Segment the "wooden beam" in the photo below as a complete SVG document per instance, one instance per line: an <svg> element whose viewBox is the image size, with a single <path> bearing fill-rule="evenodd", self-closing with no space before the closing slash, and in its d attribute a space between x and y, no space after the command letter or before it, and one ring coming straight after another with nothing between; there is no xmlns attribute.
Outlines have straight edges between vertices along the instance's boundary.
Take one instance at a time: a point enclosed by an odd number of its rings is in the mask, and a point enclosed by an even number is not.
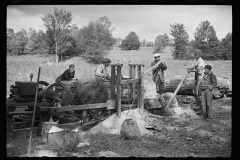
<svg viewBox="0 0 240 160"><path fill-rule="evenodd" d="M140 92L139 96L140 110L140 114L143 114L144 106L144 69L145 68L141 67L141 71L140 75L141 79L140 84Z"/></svg>
<svg viewBox="0 0 240 160"><path fill-rule="evenodd" d="M110 103L103 103L89 104L77 105L69 106L53 107L41 107L40 110L43 111L58 112L72 111L77 110L89 110L93 109L102 108L115 107L116 103L114 102Z"/></svg>
<svg viewBox="0 0 240 160"><path fill-rule="evenodd" d="M138 79L134 79L122 80L121 85L124 85L132 83L136 83L140 82L140 78Z"/></svg>
<svg viewBox="0 0 240 160"><path fill-rule="evenodd" d="M135 78L136 74L136 67L137 66L133 65L133 70L132 68L133 72L132 75L134 80L136 77ZM135 98L135 89L136 91L135 83L133 83L133 87L132 98Z"/></svg>
<svg viewBox="0 0 240 160"><path fill-rule="evenodd" d="M128 86L128 98L132 98L132 96L133 88L132 90L133 85L131 82ZM133 76L132 75L132 66L133 65L129 64L129 77L131 80ZM132 102L129 101L128 103L130 104Z"/></svg>
<svg viewBox="0 0 240 160"><path fill-rule="evenodd" d="M129 107L133 108L131 107L137 107L137 104L122 104L122 106L120 107L125 108L131 108Z"/></svg>
<svg viewBox="0 0 240 160"><path fill-rule="evenodd" d="M120 119L121 115L121 84L120 86L121 82L121 66L117 66L117 115Z"/></svg>
<svg viewBox="0 0 240 160"><path fill-rule="evenodd" d="M111 66L111 99L115 99L115 66Z"/></svg>
<svg viewBox="0 0 240 160"><path fill-rule="evenodd" d="M124 64L117 63L116 64L112 64L109 66L118 66L122 67L123 65Z"/></svg>
<svg viewBox="0 0 240 160"><path fill-rule="evenodd" d="M9 107L16 106L34 106L34 102L30 102L28 103L7 103L8 108ZM42 103L37 103L37 106L41 106L44 104Z"/></svg>
<svg viewBox="0 0 240 160"><path fill-rule="evenodd" d="M33 113L33 111L24 111L20 112L8 112L8 115L32 115Z"/></svg>

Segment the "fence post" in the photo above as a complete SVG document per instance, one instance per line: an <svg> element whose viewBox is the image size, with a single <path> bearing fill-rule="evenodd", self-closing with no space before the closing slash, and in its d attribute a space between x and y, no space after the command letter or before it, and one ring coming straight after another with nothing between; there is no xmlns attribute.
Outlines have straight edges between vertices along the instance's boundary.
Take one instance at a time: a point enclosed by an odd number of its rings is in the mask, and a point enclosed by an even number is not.
<svg viewBox="0 0 240 160"><path fill-rule="evenodd" d="M117 68L117 115L120 119L121 117L121 69L122 65L118 65Z"/></svg>
<svg viewBox="0 0 240 160"><path fill-rule="evenodd" d="M135 79L135 75L136 71L135 73L136 69L135 71L136 65L134 64L132 68L132 78ZM135 83L132 84L133 86L132 98L135 98Z"/></svg>
<svg viewBox="0 0 240 160"><path fill-rule="evenodd" d="M132 94L133 90L132 88L133 86L131 82L128 86L128 98L132 98ZM132 74L132 64L128 64L129 68L129 78L131 79L133 77ZM130 104L131 104L131 101L127 102Z"/></svg>
<svg viewBox="0 0 240 160"><path fill-rule="evenodd" d="M141 77L140 82L140 114L143 114L144 106L144 65L142 65L141 68L141 72L140 79Z"/></svg>
<svg viewBox="0 0 240 160"><path fill-rule="evenodd" d="M115 99L115 66L112 65L111 68L111 98L112 100Z"/></svg>
<svg viewBox="0 0 240 160"><path fill-rule="evenodd" d="M137 65L137 78L140 79L140 80L137 86L139 87L137 87L138 89L137 102L137 108L140 108L140 102L141 88L141 65Z"/></svg>

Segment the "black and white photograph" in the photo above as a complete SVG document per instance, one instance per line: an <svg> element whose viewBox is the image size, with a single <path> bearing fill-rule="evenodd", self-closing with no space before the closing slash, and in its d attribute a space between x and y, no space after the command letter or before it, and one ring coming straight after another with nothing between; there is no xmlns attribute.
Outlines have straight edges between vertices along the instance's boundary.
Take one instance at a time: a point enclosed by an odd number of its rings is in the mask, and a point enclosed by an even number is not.
<svg viewBox="0 0 240 160"><path fill-rule="evenodd" d="M232 157L232 5L122 5L7 5L6 10L6 134L6 157L143 157L158 158L181 157L185 158L212 157Z"/></svg>

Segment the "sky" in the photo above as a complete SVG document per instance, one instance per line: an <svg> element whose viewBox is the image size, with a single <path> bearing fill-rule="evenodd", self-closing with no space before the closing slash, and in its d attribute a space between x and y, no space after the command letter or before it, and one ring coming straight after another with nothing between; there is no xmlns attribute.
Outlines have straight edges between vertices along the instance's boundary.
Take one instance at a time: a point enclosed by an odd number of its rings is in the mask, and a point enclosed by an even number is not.
<svg viewBox="0 0 240 160"><path fill-rule="evenodd" d="M139 37L141 41L144 39L150 42L154 42L156 37L165 33L171 38L170 31L170 25L177 23L184 24L185 29L189 36L189 40L194 39L194 33L199 24L203 21L209 21L214 28L218 39L224 38L228 32L232 32L232 6L222 5L16 5L16 6L7 6L7 28L13 28L15 33L23 28L28 30L31 27L38 31L40 29L44 31L46 30L43 24L41 17L48 13L53 13L53 8L56 7L67 10L72 12L73 17L72 24L76 24L80 28L87 26L90 21L94 21L103 16L107 16L115 29L112 33L115 38L119 37L124 39L133 30Z"/></svg>

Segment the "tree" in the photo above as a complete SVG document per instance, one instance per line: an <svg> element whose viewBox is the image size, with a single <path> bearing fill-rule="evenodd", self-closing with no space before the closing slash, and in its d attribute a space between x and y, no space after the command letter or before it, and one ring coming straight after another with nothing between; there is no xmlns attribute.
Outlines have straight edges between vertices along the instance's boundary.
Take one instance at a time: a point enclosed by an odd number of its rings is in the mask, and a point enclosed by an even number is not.
<svg viewBox="0 0 240 160"><path fill-rule="evenodd" d="M231 60L232 58L232 33L228 33L221 41L221 45L225 48L225 51L223 55L223 59L227 60Z"/></svg>
<svg viewBox="0 0 240 160"><path fill-rule="evenodd" d="M186 48L187 45L189 40L189 35L187 33L183 24L176 23L172 25L170 25L171 29L170 31L172 32L169 34L175 38L173 40L175 45L172 55L173 53L173 58L176 59L183 59L185 58Z"/></svg>
<svg viewBox="0 0 240 160"><path fill-rule="evenodd" d="M79 30L77 37L77 44L79 53L85 54L84 55L85 57L94 56L100 56L112 49L115 43L115 40L113 36L112 35L112 31L116 28L111 28L111 23L109 19L105 16L103 17L99 17L99 19L94 22L91 21L88 25L89 26L85 26Z"/></svg>
<svg viewBox="0 0 240 160"><path fill-rule="evenodd" d="M195 49L200 49L202 52L201 58L208 60L212 60L221 59L222 55L221 57L222 52L219 49L222 47L218 47L220 43L216 35L216 32L213 26L211 25L209 21L202 21L198 26L195 33L194 34L195 41L194 41L193 45Z"/></svg>
<svg viewBox="0 0 240 160"><path fill-rule="evenodd" d="M27 43L28 43L28 38L27 31L25 29L21 29L23 30L17 32L15 35L15 41L16 39L15 43L15 47L17 51L16 54L20 52L23 54L24 50L25 51Z"/></svg>
<svg viewBox="0 0 240 160"><path fill-rule="evenodd" d="M123 41L122 39L122 43L120 48L123 50L138 50L140 47L140 42L139 38L136 34L135 32L131 31L126 37Z"/></svg>
<svg viewBox="0 0 240 160"><path fill-rule="evenodd" d="M120 38L115 38L115 46L118 47L120 46L122 39L123 38L118 37Z"/></svg>
<svg viewBox="0 0 240 160"><path fill-rule="evenodd" d="M10 51L12 53L14 49L14 45L15 35L14 30L10 28L7 28L7 50L8 54Z"/></svg>
<svg viewBox="0 0 240 160"><path fill-rule="evenodd" d="M153 50L153 54L156 53L162 53L162 52L169 43L169 38L166 33L163 35L158 35L155 39L155 45Z"/></svg>
<svg viewBox="0 0 240 160"><path fill-rule="evenodd" d="M143 39L143 43L142 41L144 47L146 47L146 41L147 40Z"/></svg>
<svg viewBox="0 0 240 160"><path fill-rule="evenodd" d="M44 25L49 32L51 32L52 38L55 40L49 39L47 40L51 43L53 43L51 47L55 47L55 59L57 64L59 60L59 54L62 54L60 46L61 47L66 46L68 42L66 40L68 36L66 36L71 25L70 24L72 20L73 17L71 12L62 9L54 8L54 13L52 14L48 13L43 15L45 16L41 17L44 23Z"/></svg>

